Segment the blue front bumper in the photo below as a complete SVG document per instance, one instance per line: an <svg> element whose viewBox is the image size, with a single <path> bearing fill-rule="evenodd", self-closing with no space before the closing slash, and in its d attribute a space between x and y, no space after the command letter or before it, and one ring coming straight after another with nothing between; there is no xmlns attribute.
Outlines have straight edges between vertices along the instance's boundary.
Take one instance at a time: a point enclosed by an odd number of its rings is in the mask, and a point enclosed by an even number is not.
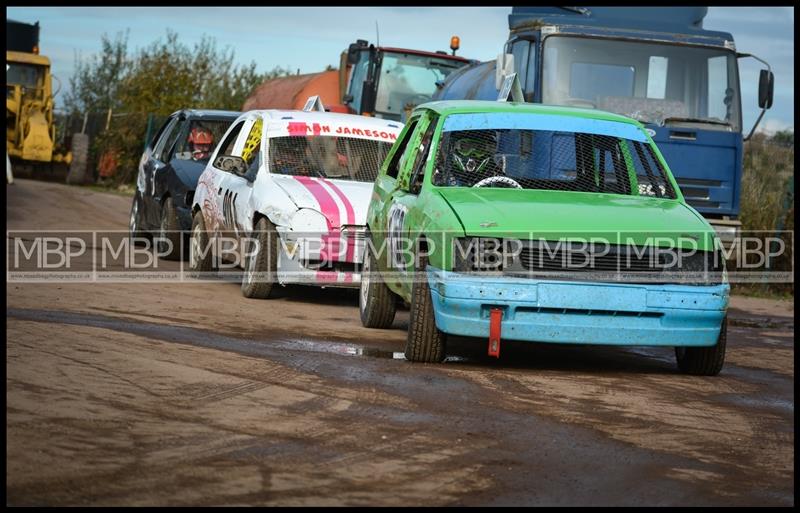
<svg viewBox="0 0 800 513"><path fill-rule="evenodd" d="M428 267L428 277L437 327L448 334L477 337L489 337L489 312L496 307L503 310L501 339L561 343L651 346L712 346L716 344L729 301L729 285L701 286L552 281L507 277L477 277Z"/></svg>

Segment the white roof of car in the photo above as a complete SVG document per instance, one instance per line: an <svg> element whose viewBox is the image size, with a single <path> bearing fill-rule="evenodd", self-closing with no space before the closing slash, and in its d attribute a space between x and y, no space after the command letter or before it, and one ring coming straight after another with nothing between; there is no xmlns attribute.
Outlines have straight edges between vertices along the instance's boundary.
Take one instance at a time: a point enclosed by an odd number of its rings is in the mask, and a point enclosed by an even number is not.
<svg viewBox="0 0 800 513"><path fill-rule="evenodd" d="M260 116L265 120L267 128L267 137L276 137L292 135L302 135L343 136L394 142L402 129L402 122L352 114L312 111L288 110L279 110L269 109L246 112L247 117Z"/></svg>

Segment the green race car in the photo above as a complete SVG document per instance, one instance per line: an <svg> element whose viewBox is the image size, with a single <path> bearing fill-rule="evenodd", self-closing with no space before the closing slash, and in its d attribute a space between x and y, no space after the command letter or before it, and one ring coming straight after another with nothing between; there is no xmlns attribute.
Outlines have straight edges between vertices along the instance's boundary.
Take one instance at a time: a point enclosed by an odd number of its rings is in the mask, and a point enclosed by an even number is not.
<svg viewBox="0 0 800 513"><path fill-rule="evenodd" d="M690 374L716 375L724 362L729 287L719 242L707 221L687 205L660 152L641 124L629 118L601 111L510 102L446 101L423 104L415 109L382 166L375 183L367 216L368 238L360 292L360 317L366 327L386 328L392 324L398 299L409 302L411 317L405 354L410 361L437 362L445 359L447 335L488 338L488 354L499 357L501 339L557 343L653 346L675 346L679 369Z"/></svg>

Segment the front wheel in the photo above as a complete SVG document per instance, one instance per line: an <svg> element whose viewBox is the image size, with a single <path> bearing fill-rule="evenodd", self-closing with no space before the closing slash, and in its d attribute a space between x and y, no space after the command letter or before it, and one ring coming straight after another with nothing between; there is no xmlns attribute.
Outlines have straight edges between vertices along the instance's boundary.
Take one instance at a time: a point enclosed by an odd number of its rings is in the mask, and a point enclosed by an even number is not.
<svg viewBox="0 0 800 513"><path fill-rule="evenodd" d="M189 253L189 266L192 277L203 278L205 274L214 271L214 249L211 245L209 236L206 230L202 210L197 210L193 216L192 229L190 238Z"/></svg>
<svg viewBox="0 0 800 513"><path fill-rule="evenodd" d="M410 321L407 340L404 354L406 359L413 362L439 362L444 361L447 335L436 327L431 293L426 275L427 257L419 257L419 267L414 274L410 310Z"/></svg>
<svg viewBox="0 0 800 513"><path fill-rule="evenodd" d="M362 267L359 300L359 305L361 321L363 326L369 328L385 329L390 327L396 314L396 296L384 283L374 265L374 257L368 247L365 253L364 262Z"/></svg>
<svg viewBox="0 0 800 513"><path fill-rule="evenodd" d="M716 345L708 347L676 347L675 349L678 366L681 371L686 374L712 376L717 375L722 369L724 362L726 348L727 330L727 315L723 320Z"/></svg>
<svg viewBox="0 0 800 513"><path fill-rule="evenodd" d="M265 299L274 297L277 269L278 247L278 234L273 224L268 219L261 217L256 224L253 237L257 243L246 258L241 288L243 296L250 298Z"/></svg>

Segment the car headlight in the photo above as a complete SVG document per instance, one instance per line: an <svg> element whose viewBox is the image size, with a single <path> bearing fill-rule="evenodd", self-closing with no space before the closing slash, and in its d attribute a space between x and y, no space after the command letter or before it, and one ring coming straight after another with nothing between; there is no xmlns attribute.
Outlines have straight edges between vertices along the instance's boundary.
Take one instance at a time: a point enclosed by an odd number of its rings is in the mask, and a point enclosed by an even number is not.
<svg viewBox="0 0 800 513"><path fill-rule="evenodd" d="M293 232L300 234L305 234L319 236L328 233L328 225L326 217L318 211L312 209L304 208L299 210L292 216L290 225Z"/></svg>
<svg viewBox="0 0 800 513"><path fill-rule="evenodd" d="M300 260L318 260L323 258L322 250L325 245L324 236L329 233L327 218L316 210L304 208L295 212L291 217L290 225L291 230L284 232L284 239L287 249L291 248L292 253L295 253Z"/></svg>

